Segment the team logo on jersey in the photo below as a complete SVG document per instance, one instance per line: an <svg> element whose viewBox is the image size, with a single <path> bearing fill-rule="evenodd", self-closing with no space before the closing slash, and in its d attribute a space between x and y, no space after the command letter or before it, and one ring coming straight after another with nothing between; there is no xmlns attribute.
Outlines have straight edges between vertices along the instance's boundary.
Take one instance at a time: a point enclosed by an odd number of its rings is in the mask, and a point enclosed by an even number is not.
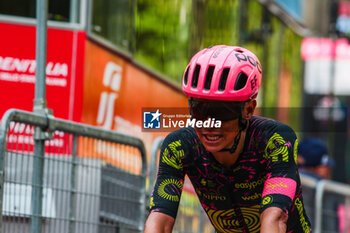
<svg viewBox="0 0 350 233"><path fill-rule="evenodd" d="M163 198L167 200L175 202L179 202L180 200L181 191L183 188L183 181L181 181L174 179L165 179L159 186L158 191L158 195Z"/></svg>
<svg viewBox="0 0 350 233"><path fill-rule="evenodd" d="M171 143L167 146L171 149L172 155L171 156L170 151L166 147L163 152L162 161L163 162L177 169L182 170L183 168L182 160L181 160L184 156L184 150L181 149L181 140L179 140Z"/></svg>
<svg viewBox="0 0 350 233"><path fill-rule="evenodd" d="M155 206L153 197L151 197L150 202L150 207L148 208L153 209L151 208Z"/></svg>
<svg viewBox="0 0 350 233"><path fill-rule="evenodd" d="M265 153L264 157L267 159L271 159L272 162L276 162L280 161L287 162L289 161L288 154L288 148L289 148L291 144L288 142L287 144L286 141L283 139L284 138L277 133L274 133L274 134L269 140L265 149Z"/></svg>
<svg viewBox="0 0 350 233"><path fill-rule="evenodd" d="M256 233L260 232L260 208L259 204L254 206L246 207L241 207L238 214L234 209L228 210L206 210L208 215L217 231L225 233L231 233L242 232L241 225L238 218L243 218L245 224L249 228L249 232Z"/></svg>
<svg viewBox="0 0 350 233"><path fill-rule="evenodd" d="M294 143L294 150L293 155L294 153L294 159L295 163L297 163L297 159L298 149L297 151L298 147L298 139L296 139Z"/></svg>
<svg viewBox="0 0 350 233"><path fill-rule="evenodd" d="M146 129L160 129L161 127L161 115L162 113L158 110L156 111L147 111L143 112L143 128Z"/></svg>
<svg viewBox="0 0 350 233"><path fill-rule="evenodd" d="M260 199L262 195L261 193L254 193L253 195L247 196L241 196L241 198L245 201L249 201L253 200Z"/></svg>
<svg viewBox="0 0 350 233"><path fill-rule="evenodd" d="M205 199L213 201L213 200L218 201L224 201L226 200L226 196L220 195L216 193L212 192L202 192L201 190L197 189L196 191L198 195Z"/></svg>
<svg viewBox="0 0 350 233"><path fill-rule="evenodd" d="M217 182L213 181L215 180L206 179L202 178L200 181L201 185L208 188L215 188L217 186Z"/></svg>
<svg viewBox="0 0 350 233"><path fill-rule="evenodd" d="M264 183L266 179L266 177L264 177L260 179L255 181L250 182L236 183L235 186L236 189L254 189L264 184Z"/></svg>
<svg viewBox="0 0 350 233"><path fill-rule="evenodd" d="M304 215L304 209L302 201L298 198L296 198L295 202L294 202L298 210L299 215L300 219L300 223L302 226L304 233L306 233L310 232L310 226L309 226L307 221Z"/></svg>
<svg viewBox="0 0 350 233"><path fill-rule="evenodd" d="M273 199L274 198L270 195L265 196L262 200L262 206L268 205L268 204L272 203Z"/></svg>

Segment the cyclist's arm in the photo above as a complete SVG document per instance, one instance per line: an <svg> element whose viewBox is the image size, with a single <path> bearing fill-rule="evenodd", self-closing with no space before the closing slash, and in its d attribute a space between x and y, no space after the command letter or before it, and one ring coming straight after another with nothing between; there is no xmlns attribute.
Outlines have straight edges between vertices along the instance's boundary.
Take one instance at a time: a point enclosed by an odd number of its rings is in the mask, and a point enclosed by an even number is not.
<svg viewBox="0 0 350 233"><path fill-rule="evenodd" d="M175 219L168 215L158 212L151 212L146 222L145 227L144 233L171 233L174 225Z"/></svg>
<svg viewBox="0 0 350 233"><path fill-rule="evenodd" d="M287 229L287 223L289 211L295 196L297 187L297 173L294 155L296 155L297 141L295 134L289 127L279 127L269 139L265 151L265 156L268 160L268 171L262 195L261 210L260 220L261 220L261 233L272 232L285 233Z"/></svg>
<svg viewBox="0 0 350 233"><path fill-rule="evenodd" d="M145 232L159 232L163 233L167 232L171 232L174 224L174 220L177 214L183 186L185 173L183 167L183 161L185 154L184 148L186 143L181 136L181 131L175 131L166 137L163 143L160 155L157 177L150 200L150 214L145 227Z"/></svg>
<svg viewBox="0 0 350 233"><path fill-rule="evenodd" d="M277 207L269 207L262 212L260 216L261 226L261 233L285 233L287 228L286 224L288 219L288 215L281 209Z"/></svg>

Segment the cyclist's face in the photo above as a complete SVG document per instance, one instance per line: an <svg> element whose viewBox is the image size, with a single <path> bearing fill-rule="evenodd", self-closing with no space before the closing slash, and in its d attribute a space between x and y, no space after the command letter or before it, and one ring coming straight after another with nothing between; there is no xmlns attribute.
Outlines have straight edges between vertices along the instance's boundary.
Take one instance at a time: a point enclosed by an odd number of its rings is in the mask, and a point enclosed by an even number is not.
<svg viewBox="0 0 350 233"><path fill-rule="evenodd" d="M195 128L196 131L199 138L207 150L212 153L217 152L225 148L231 148L234 142L235 137L238 133L239 129L238 119L234 119L236 120L224 121L223 121L220 128Z"/></svg>
<svg viewBox="0 0 350 233"><path fill-rule="evenodd" d="M226 115L223 111L219 111L223 116L228 115L232 117L231 120L224 119L226 120L221 121L221 128L195 128L196 131L199 138L207 150L212 153L217 152L225 148L230 148L233 146L235 138L240 130L238 115L233 114L230 110ZM253 99L245 103L239 111L239 114L241 114L241 117L247 120L251 118L254 112L256 105L256 100Z"/></svg>

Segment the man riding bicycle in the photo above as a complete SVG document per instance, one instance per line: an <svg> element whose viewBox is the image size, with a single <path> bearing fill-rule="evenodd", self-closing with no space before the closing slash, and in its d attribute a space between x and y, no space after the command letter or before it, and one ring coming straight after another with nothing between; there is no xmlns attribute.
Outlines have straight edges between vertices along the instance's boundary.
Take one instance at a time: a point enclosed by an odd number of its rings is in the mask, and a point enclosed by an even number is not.
<svg viewBox="0 0 350 233"><path fill-rule="evenodd" d="M277 121L253 115L257 104L256 98L261 84L262 70L258 58L249 50L239 47L219 45L198 52L191 60L185 71L182 84L182 89L189 98L189 106L191 117L197 120L206 120L210 118L221 121L221 127L188 127L177 130L169 134L164 141L161 150L157 180L152 194L150 206L150 213L145 226L145 233L171 232L174 224L182 190L185 175L188 176L204 209L217 232L260 232L264 233L283 232L311 232L310 222L305 212L302 197L300 180L296 164L298 142L294 131L288 126Z"/></svg>

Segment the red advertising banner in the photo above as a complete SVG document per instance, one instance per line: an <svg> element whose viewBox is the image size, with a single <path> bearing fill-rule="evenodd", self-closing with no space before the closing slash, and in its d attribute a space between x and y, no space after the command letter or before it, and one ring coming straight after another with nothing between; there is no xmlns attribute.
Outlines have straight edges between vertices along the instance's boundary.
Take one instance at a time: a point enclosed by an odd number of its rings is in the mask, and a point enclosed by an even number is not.
<svg viewBox="0 0 350 233"><path fill-rule="evenodd" d="M83 74L84 42L86 37L85 32L49 28L47 34L47 62L46 71L47 75L46 79L47 107L53 110L54 116L70 120L80 121L81 117ZM0 23L0 29L2 36L0 38L0 97L2 100L0 107L0 115L2 116L7 109L15 108L32 111L35 91L35 73L36 69L35 52L35 36L36 30L35 26L6 23Z"/></svg>
<svg viewBox="0 0 350 233"><path fill-rule="evenodd" d="M53 116L79 122L81 119L82 103L83 71L85 32L49 28L47 34L47 55L46 78L46 93L47 107L53 110ZM0 109L0 117L10 108L15 108L30 111L33 109L33 102L35 94L36 50L35 40L36 36L36 30L35 26L6 23L0 23L0 30L3 36L0 37L0 96L1 100ZM15 146L14 150L33 151L34 142L33 138L34 130L32 126L21 124L11 122L8 136L8 150ZM53 143L57 149L56 153L63 154L69 154L69 151L62 150L71 148L64 145L72 141L65 137L63 133L55 132L52 139L45 144Z"/></svg>

